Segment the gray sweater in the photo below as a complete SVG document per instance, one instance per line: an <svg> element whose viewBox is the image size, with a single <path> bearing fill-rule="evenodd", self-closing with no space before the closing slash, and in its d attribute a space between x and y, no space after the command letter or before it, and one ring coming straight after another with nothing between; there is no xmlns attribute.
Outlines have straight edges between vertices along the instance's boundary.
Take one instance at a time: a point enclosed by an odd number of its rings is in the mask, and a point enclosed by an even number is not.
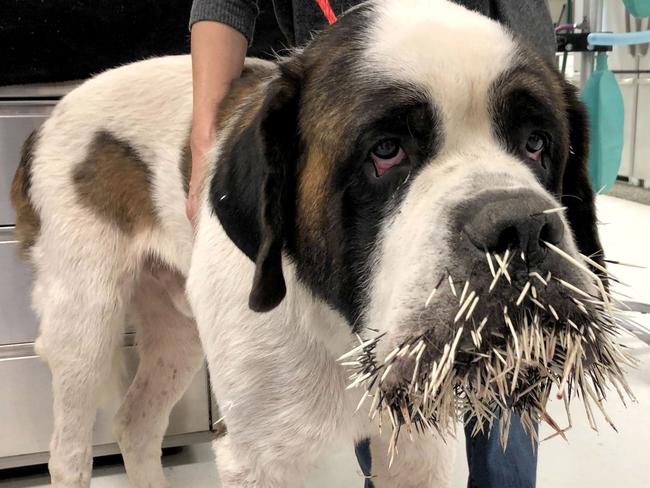
<svg viewBox="0 0 650 488"><path fill-rule="evenodd" d="M553 58L555 51L555 40L552 23L546 0L453 0L458 3L504 23L534 46L549 59ZM272 0L272 4L280 27L290 46L299 46L307 42L311 37L311 33L322 28L328 24L315 0ZM252 38L256 19L259 13L258 4L260 0L194 0L191 12L190 25L202 20L209 20L224 23L240 31L250 42ZM338 16L347 9L361 2L352 0L329 0L334 11ZM271 0L261 0L270 4Z"/></svg>

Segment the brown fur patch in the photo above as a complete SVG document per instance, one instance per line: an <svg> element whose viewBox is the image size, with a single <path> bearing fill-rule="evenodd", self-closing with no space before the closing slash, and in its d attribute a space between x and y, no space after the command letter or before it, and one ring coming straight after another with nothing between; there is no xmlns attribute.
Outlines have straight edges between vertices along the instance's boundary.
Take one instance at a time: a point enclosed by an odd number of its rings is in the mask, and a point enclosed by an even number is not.
<svg viewBox="0 0 650 488"><path fill-rule="evenodd" d="M74 171L73 180L80 202L104 219L114 224L124 232L130 234L156 225L157 219L151 196L151 171L131 145L116 138L108 132L103 131L96 134L86 158Z"/></svg>
<svg viewBox="0 0 650 488"><path fill-rule="evenodd" d="M192 171L192 156L190 143L188 138L187 142L184 146L181 154L180 163L180 169L182 181L183 189L186 196L189 194L189 188Z"/></svg>
<svg viewBox="0 0 650 488"><path fill-rule="evenodd" d="M259 89L278 73L277 66L271 63L249 63L243 69L240 78L233 81L228 94L221 103L219 109L219 123L218 130L220 130L230 122L232 118L237 117L233 130L235 134L241 133L252 121L259 110L264 100L265 91ZM255 97L250 96L259 91L259 96Z"/></svg>
<svg viewBox="0 0 650 488"><path fill-rule="evenodd" d="M12 205L16 213L16 226L15 230L16 236L20 244L20 250L22 255L26 257L29 250L36 242L40 229L40 217L30 198L31 182L31 175L34 149L38 138L38 132L32 132L23 145L21 158L11 186L11 199Z"/></svg>
<svg viewBox="0 0 650 488"><path fill-rule="evenodd" d="M328 158L316 147L312 146L309 150L304 167L300 175L298 185L298 203L297 207L300 214L300 221L315 232L320 229L325 217L323 213L327 207L328 191L333 163L330 158Z"/></svg>

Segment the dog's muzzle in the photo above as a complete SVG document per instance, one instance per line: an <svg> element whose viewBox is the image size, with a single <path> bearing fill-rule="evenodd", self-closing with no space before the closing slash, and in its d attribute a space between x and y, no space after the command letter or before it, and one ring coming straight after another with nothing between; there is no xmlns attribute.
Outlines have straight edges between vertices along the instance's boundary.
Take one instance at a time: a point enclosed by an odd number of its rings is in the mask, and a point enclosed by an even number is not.
<svg viewBox="0 0 650 488"><path fill-rule="evenodd" d="M485 191L454 209L450 220L449 265L441 273L425 302L408 308L415 309L398 329L402 335L397 339L385 335L366 340L344 357L346 365L355 370L351 386L365 385L366 391L360 405L371 397L370 416L388 421L394 428L393 447L402 426L419 429L434 428L442 432L453 429L453 424L467 415L478 418L477 431L499 419L505 445L511 412L518 413L528 431L535 437L535 423L545 420L560 433L561 429L544 408L554 386L568 400L576 394L582 398L592 422L591 402L604 412L602 404L606 385L610 384L629 393L621 367L631 364L629 356L621 350L615 340L618 328L614 305L601 276L607 271L589 257L578 254L562 214L564 209L548 195L523 188L513 191Z"/></svg>

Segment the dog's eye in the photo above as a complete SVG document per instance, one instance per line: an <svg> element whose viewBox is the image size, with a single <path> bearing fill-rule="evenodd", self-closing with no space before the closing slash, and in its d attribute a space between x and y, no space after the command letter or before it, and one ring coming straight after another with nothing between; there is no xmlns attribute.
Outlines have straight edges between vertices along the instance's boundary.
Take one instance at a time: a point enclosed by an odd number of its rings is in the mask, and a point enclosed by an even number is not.
<svg viewBox="0 0 650 488"><path fill-rule="evenodd" d="M547 139L546 135L540 132L532 132L528 138L526 145L526 151L528 158L535 161L539 161L541 158L543 152L546 148L547 144Z"/></svg>
<svg viewBox="0 0 650 488"><path fill-rule="evenodd" d="M400 148L397 140L393 139L384 139L375 145L372 151L373 155L381 159L390 159L396 156Z"/></svg>
<svg viewBox="0 0 650 488"><path fill-rule="evenodd" d="M376 173L378 177L382 176L393 167L400 164L404 160L405 154L397 139L385 139L378 142L371 150L371 157L375 167Z"/></svg>

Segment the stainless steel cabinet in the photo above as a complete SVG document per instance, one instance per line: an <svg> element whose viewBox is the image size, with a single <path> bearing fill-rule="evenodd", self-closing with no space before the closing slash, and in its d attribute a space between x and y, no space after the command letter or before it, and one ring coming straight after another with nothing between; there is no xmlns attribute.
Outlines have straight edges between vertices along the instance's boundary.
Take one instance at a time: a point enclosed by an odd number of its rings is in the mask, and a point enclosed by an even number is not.
<svg viewBox="0 0 650 488"><path fill-rule="evenodd" d="M0 344L12 344L33 342L37 335L37 320L30 306L31 269L27 263L18 259L18 251L12 228L0 228Z"/></svg>
<svg viewBox="0 0 650 488"><path fill-rule="evenodd" d="M39 100L33 101L6 100L0 102L0 345L33 342L37 335L37 320L30 306L31 280L31 270L29 264L19 259L18 246L14 236L13 227L15 216L10 204L10 185L19 160L23 142L33 130L39 127L51 112L56 102L52 100L43 101Z"/></svg>
<svg viewBox="0 0 650 488"><path fill-rule="evenodd" d="M637 82L638 76L635 74L622 74L616 76L623 97L624 105L624 143L619 174L622 176L631 177L634 166L634 148L636 137L636 123L638 96L638 86Z"/></svg>
<svg viewBox="0 0 650 488"><path fill-rule="evenodd" d="M53 101L33 101L21 102L13 101L0 101L0 226L14 224L14 214L9 202L10 187L14 172L19 160L22 143L30 133L40 125L50 113L54 105Z"/></svg>
<svg viewBox="0 0 650 488"><path fill-rule="evenodd" d="M616 75L623 97L625 110L624 127L624 144L619 175L635 180L650 180L650 73L646 74L642 72L637 74L620 74Z"/></svg>
<svg viewBox="0 0 650 488"><path fill-rule="evenodd" d="M0 469L20 465L45 461L52 427L52 417L51 412L52 398L49 369L45 363L35 356L31 344L0 346L0 419L2 435L0 441ZM185 435L185 442L192 433L197 438L205 439L210 430L210 407L207 374L203 368L197 375L183 398L173 409L167 433L167 437ZM115 396L107 399L99 409L93 435L93 442L99 454L117 452L112 433L112 419L126 390L126 383ZM124 346L123 351L130 378L134 374L137 364L137 354L134 346ZM130 338L126 336L127 344Z"/></svg>
<svg viewBox="0 0 650 488"><path fill-rule="evenodd" d="M46 364L35 355L33 343L38 334L38 321L30 306L31 270L30 265L19 258L13 227L16 218L10 204L10 185L18 162L23 141L46 119L57 101L51 96L63 94L72 87L67 84L62 91L59 87L0 87L0 469L17 466L45 462L52 425L50 374ZM175 407L170 419L165 445L183 445L212 437L211 426L212 406L206 369L204 368L197 375L186 394ZM93 438L95 455L118 452L112 434L112 419L129 383L125 383L113 397L107 399L98 412ZM123 351L129 376L133 376L137 368L137 351L133 344L134 336L131 325L126 323ZM46 97L51 100L28 99Z"/></svg>

